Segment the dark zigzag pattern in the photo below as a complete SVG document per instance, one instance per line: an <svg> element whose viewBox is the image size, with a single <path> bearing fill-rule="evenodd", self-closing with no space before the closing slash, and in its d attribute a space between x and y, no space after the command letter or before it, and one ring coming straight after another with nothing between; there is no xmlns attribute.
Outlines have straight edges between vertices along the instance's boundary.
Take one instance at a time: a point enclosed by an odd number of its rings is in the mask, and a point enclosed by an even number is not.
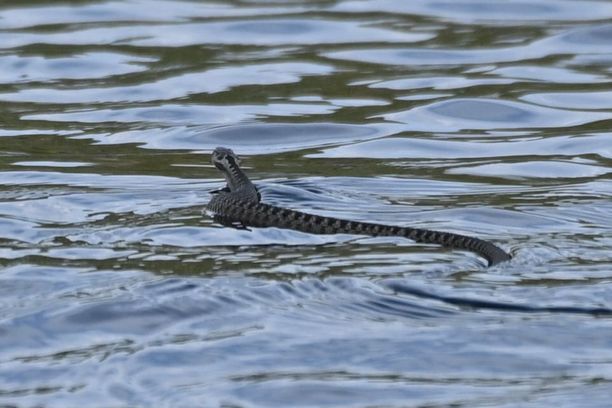
<svg viewBox="0 0 612 408"><path fill-rule="evenodd" d="M259 202L241 200L229 193L216 195L208 208L215 213L216 219L224 224L238 222L246 226L261 227L274 227L291 229L314 234L332 234L341 233L376 236L396 236L408 238L416 242L430 244L436 244L451 248L467 250L477 253L488 261L488 265L492 266L511 259L510 255L492 243L477 238L451 233L414 228L393 226L353 221L315 215L274 206Z"/></svg>

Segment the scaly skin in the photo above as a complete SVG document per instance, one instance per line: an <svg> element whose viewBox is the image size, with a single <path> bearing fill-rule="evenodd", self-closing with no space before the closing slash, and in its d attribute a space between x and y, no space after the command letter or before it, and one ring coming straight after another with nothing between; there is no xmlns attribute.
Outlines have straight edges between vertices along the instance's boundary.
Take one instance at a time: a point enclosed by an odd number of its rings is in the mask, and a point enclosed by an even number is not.
<svg viewBox="0 0 612 408"><path fill-rule="evenodd" d="M257 189L239 167L239 159L230 149L218 148L213 153L212 163L225 175L228 186L214 195L207 207L214 215L216 220L225 225L229 225L237 223L245 226L286 228L314 234L335 234L340 233L375 236L395 236L404 237L420 243L437 244L446 247L471 251L485 258L490 266L512 259L510 255L492 243L477 238L446 232L344 220L336 218L320 216L261 203Z"/></svg>

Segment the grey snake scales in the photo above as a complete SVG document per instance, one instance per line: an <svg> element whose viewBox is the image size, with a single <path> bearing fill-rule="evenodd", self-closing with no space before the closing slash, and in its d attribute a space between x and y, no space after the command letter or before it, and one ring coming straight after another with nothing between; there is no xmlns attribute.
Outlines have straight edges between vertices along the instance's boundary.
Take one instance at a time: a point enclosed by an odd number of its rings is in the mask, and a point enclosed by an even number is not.
<svg viewBox="0 0 612 408"><path fill-rule="evenodd" d="M450 248L472 251L486 259L491 266L510 260L511 256L503 250L490 242L477 238L453 233L414 228L353 221L316 215L270 205L260 202L260 193L239 166L240 161L237 155L230 149L219 147L213 151L211 162L223 173L227 183L226 187L215 192L206 209L213 213L216 220L224 225L236 225L259 227L273 227L289 229L316 234L335 234L339 233L378 236L395 236L407 238L419 243L436 244Z"/></svg>

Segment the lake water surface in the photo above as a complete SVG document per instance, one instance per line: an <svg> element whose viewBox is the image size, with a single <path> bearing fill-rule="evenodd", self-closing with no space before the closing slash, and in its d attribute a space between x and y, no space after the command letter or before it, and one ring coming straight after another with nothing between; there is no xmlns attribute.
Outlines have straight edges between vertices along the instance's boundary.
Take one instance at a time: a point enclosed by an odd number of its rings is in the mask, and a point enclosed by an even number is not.
<svg viewBox="0 0 612 408"><path fill-rule="evenodd" d="M12 0L0 3L0 407L609 407L612 394L612 5L610 1L369 0L274 1L256 0L208 2L165 0L65 1ZM399 239L340 235L319 236L272 228L246 231L220 227L202 212L213 190L223 185L220 173L210 165L210 151L218 145L234 148L267 203L340 218L451 231L489 239L513 254L513 261L489 269L477 255Z"/></svg>

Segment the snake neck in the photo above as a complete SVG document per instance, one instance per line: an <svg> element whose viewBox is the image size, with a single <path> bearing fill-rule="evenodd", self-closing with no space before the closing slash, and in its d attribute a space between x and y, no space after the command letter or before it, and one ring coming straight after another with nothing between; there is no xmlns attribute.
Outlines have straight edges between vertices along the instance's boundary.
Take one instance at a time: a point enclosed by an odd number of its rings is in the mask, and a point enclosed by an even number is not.
<svg viewBox="0 0 612 408"><path fill-rule="evenodd" d="M212 157L212 163L224 176L226 183L226 187L212 192L213 196L206 209L217 215L223 214L226 209L228 202L258 203L260 200L260 195L257 188L240 167L238 157L229 149L220 147L214 150Z"/></svg>
<svg viewBox="0 0 612 408"><path fill-rule="evenodd" d="M246 174L239 166L236 162L232 162L228 167L224 169L223 173L228 186L231 192L235 192L244 191L250 193L256 191L256 187L250 180Z"/></svg>
<svg viewBox="0 0 612 408"><path fill-rule="evenodd" d="M233 199L251 202L249 201L260 202L260 195L257 188L235 161L231 160L228 165L220 169L223 174L227 184L228 193L225 192L221 194L229 194Z"/></svg>

